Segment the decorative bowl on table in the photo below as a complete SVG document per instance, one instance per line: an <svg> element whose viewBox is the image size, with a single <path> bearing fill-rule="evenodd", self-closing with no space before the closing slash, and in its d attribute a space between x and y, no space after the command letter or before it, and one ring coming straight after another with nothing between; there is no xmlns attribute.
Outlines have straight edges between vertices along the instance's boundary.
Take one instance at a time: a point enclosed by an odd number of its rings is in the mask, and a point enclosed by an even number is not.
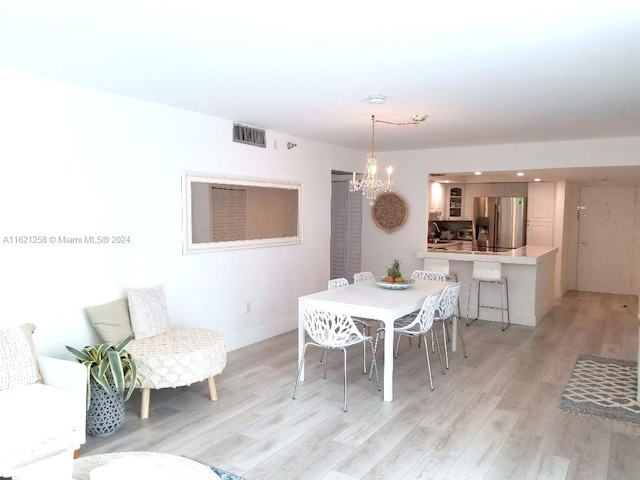
<svg viewBox="0 0 640 480"><path fill-rule="evenodd" d="M405 279L401 282L389 282L385 281L385 277L376 277L375 280L376 284L381 287L387 289L399 290L408 288L415 283L413 279Z"/></svg>

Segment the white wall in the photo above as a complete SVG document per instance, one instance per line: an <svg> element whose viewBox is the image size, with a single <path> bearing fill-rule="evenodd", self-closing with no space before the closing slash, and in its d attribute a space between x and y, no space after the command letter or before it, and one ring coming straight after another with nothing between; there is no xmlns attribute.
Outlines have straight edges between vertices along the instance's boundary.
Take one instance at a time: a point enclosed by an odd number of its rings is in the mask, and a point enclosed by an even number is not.
<svg viewBox="0 0 640 480"><path fill-rule="evenodd" d="M366 154L267 131L266 150L231 142L232 122L194 113L0 70L0 251L1 281L0 326L30 321L38 325L35 341L40 352L63 356L67 344L79 346L98 340L85 317L83 307L108 302L125 295L126 288L165 285L170 315L175 325L207 326L223 332L230 350L296 328L297 296L326 288L329 268L331 170L361 170ZM363 212L363 268L380 275L395 257L401 260L404 274L421 267L415 252L425 248L429 173L612 165L637 165L640 161L640 137L633 138L388 152L378 152L380 166L394 164L396 191L407 200L409 208L407 223L391 235L374 226L366 200ZM304 244L181 256L181 175L184 170L293 180L303 182ZM59 237L126 236L130 244L59 244ZM17 236L40 236L56 238L57 244L13 244L10 239ZM294 150L283 148L288 140L298 144ZM251 313L246 313L246 303L251 301Z"/></svg>
<svg viewBox="0 0 640 480"><path fill-rule="evenodd" d="M409 217L406 224L398 231L389 234L379 229L371 219L369 206L363 207L363 239L362 270L370 270L377 275L381 274L395 257L401 260L403 274L409 274L414 270L422 267L422 262L416 258L416 251L426 249L426 222L429 196L428 183L429 174L438 172L457 173L473 171L494 171L605 166L631 166L640 164L640 137L627 138L483 146L388 152L378 152L379 164L385 166L393 163L395 175L395 189L409 204ZM572 252L567 255L562 255L562 275L560 284L561 288L572 287L567 265ZM562 245L576 241L576 237L562 237Z"/></svg>
<svg viewBox="0 0 640 480"><path fill-rule="evenodd" d="M28 322L37 324L35 339L39 351L59 356L66 355L65 345L81 346L97 340L82 308L123 297L127 288L164 285L172 324L211 327L224 333L230 350L297 327L297 296L325 288L329 273L331 168L352 169L359 167L364 154L267 131L267 149L231 142L232 122L124 97L51 82L31 76L0 70L0 156L2 163L0 182L0 246L1 284L0 325ZM181 173L186 170L301 181L303 185L304 244L182 256L181 251ZM58 238L91 236L130 237L130 244L61 244ZM42 236L56 239L57 244L11 244L11 236ZM294 150L284 148L288 140L298 144ZM246 303L251 301L251 312L246 314Z"/></svg>

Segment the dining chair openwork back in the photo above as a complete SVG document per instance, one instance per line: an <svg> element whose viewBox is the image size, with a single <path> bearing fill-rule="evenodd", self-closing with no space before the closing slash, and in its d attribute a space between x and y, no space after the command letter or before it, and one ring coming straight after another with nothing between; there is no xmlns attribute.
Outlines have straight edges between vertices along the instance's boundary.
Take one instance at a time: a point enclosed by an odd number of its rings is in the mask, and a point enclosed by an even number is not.
<svg viewBox="0 0 640 480"><path fill-rule="evenodd" d="M416 280L446 281L446 276L443 272L437 271L416 270L411 274L411 279ZM416 316L417 312L413 312L397 320L396 323L401 324L407 324ZM397 345L395 355L396 359L398 354L399 349L400 337L399 337ZM421 336L418 339L418 349L421 345ZM411 345L411 336L408 341Z"/></svg>
<svg viewBox="0 0 640 480"><path fill-rule="evenodd" d="M381 322L379 320L356 317L353 317L353 320L357 323L361 324L364 328L363 330L366 335L370 335L371 328L377 328L381 326ZM354 283L358 283L364 281L370 280L374 280L375 278L372 272L368 271L364 271L353 274Z"/></svg>
<svg viewBox="0 0 640 480"><path fill-rule="evenodd" d="M442 281L446 281L446 275L441 272L431 271L419 270L415 270L410 277L414 280L423 280Z"/></svg>
<svg viewBox="0 0 640 480"><path fill-rule="evenodd" d="M372 272L368 271L363 271L361 272L356 273L353 275L354 283L357 283L362 281L371 280L375 278Z"/></svg>
<svg viewBox="0 0 640 480"><path fill-rule="evenodd" d="M339 288L345 286L347 286L349 283L347 279L342 277L332 279L328 281L328 289Z"/></svg>
<svg viewBox="0 0 640 480"><path fill-rule="evenodd" d="M372 337L364 336L357 327L349 315L313 309L306 309L304 315L304 322L305 330L312 340L305 343L293 393L293 400L297 395L301 373L304 366L306 351L308 346L314 346L324 349L339 349L343 351L344 357L344 403L343 410L347 412L347 347L368 342L374 351ZM374 354L372 360L372 372L375 371L377 387L379 392L381 389L379 379L376 359ZM326 380L327 369L325 361L324 375Z"/></svg>
<svg viewBox="0 0 640 480"><path fill-rule="evenodd" d="M438 302L438 306L434 318L435 323L442 322L442 330L446 368L449 369L449 363L447 341L448 337L446 323L449 322L453 326L453 318L456 317L457 321L458 336L461 342L465 359L467 356L466 350L459 322L458 302L460 287L460 283L455 283L445 288L441 294ZM432 330L432 351L434 351L434 341L437 334L434 327Z"/></svg>
<svg viewBox="0 0 640 480"><path fill-rule="evenodd" d="M439 304L440 294L435 294L427 297L417 315L413 318L411 322L394 326L394 334L400 335L398 337L406 336L410 338L416 337L424 339L426 359L431 390L434 389L429 353L428 345L426 335L433 327L434 317ZM383 329L379 329L374 343L373 356L375 361L376 352L381 330ZM442 364L442 356L437 336L436 334L435 339L441 364Z"/></svg>

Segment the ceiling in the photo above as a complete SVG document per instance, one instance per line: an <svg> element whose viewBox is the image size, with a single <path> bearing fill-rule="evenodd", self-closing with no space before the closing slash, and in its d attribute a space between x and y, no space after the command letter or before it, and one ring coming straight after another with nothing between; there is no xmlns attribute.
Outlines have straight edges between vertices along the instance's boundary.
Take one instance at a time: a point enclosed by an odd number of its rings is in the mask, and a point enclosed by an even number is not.
<svg viewBox="0 0 640 480"><path fill-rule="evenodd" d="M327 0L323 2L271 1L216 2L211 0L1 1L0 6L0 68L32 73L47 78L152 101L298 137L361 150L368 149L372 114L382 121L405 122L414 114L429 114L427 121L416 128L376 124L376 150L403 150L458 146L633 136L640 135L640 3L636 1L534 1L392 2ZM375 93L388 97L384 105L370 105L366 98Z"/></svg>

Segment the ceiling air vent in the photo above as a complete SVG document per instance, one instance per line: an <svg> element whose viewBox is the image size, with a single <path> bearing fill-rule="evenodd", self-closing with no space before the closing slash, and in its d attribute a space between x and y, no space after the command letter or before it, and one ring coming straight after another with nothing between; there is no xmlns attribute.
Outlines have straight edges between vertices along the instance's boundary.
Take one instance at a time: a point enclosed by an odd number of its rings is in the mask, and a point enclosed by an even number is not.
<svg viewBox="0 0 640 480"><path fill-rule="evenodd" d="M266 148L266 139L265 130L255 128L238 124L233 124L233 141L235 142L247 144L264 148Z"/></svg>

